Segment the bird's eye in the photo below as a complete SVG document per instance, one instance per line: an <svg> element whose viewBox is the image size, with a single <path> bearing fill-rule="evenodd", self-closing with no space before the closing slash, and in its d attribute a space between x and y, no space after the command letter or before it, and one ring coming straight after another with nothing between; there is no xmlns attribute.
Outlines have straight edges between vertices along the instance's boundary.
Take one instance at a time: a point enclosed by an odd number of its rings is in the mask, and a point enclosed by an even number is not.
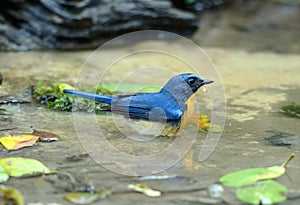
<svg viewBox="0 0 300 205"><path fill-rule="evenodd" d="M195 83L195 79L193 78L189 78L191 79L188 79L189 84L191 84L191 85Z"/></svg>

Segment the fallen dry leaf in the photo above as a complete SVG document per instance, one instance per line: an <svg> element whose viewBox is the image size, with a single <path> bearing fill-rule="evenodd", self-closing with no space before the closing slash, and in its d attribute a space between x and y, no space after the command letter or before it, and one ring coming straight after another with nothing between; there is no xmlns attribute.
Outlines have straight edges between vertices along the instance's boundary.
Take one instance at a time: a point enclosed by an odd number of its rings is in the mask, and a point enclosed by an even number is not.
<svg viewBox="0 0 300 205"><path fill-rule="evenodd" d="M31 145L35 144L38 139L38 137L33 135L20 135L18 136L5 136L0 138L0 141L3 146L8 150L16 150L21 148L24 147L33 146Z"/></svg>
<svg viewBox="0 0 300 205"><path fill-rule="evenodd" d="M36 130L32 125L31 128L33 131L32 135L38 136L40 141L45 142L49 142L56 141L60 140L60 137L56 134L44 131L40 131Z"/></svg>

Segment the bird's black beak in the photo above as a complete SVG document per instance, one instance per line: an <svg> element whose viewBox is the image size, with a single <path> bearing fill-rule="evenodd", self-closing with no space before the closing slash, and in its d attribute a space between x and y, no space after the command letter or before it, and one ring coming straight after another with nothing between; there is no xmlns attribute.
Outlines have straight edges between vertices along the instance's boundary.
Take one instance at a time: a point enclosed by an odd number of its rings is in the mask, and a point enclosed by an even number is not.
<svg viewBox="0 0 300 205"><path fill-rule="evenodd" d="M204 81L203 79L202 85L209 84L213 83L215 81L206 79Z"/></svg>
<svg viewBox="0 0 300 205"><path fill-rule="evenodd" d="M201 80L198 84L199 87L204 86L202 85L210 84L214 82L213 80L209 80L205 79L206 80Z"/></svg>

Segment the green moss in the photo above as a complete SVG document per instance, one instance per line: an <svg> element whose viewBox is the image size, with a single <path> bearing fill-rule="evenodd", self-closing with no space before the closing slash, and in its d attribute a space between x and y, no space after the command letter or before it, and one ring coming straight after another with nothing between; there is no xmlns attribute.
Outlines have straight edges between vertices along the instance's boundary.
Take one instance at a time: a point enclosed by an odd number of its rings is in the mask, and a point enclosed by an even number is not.
<svg viewBox="0 0 300 205"><path fill-rule="evenodd" d="M281 109L283 112L285 114L289 116L294 117L300 118L300 105L295 103L293 103L289 105L282 106Z"/></svg>
<svg viewBox="0 0 300 205"><path fill-rule="evenodd" d="M63 111L70 111L72 110L94 112L101 112L106 106L105 104L96 102L89 100L81 98L74 99L72 95L64 94L62 90L66 87L71 87L70 85L57 82L50 84L45 82L39 81L33 87L32 96L35 101L39 103L48 107L49 109ZM94 92L96 90L97 93L106 94L113 94L112 92L106 89L99 86L96 89L92 87L87 87L82 90Z"/></svg>

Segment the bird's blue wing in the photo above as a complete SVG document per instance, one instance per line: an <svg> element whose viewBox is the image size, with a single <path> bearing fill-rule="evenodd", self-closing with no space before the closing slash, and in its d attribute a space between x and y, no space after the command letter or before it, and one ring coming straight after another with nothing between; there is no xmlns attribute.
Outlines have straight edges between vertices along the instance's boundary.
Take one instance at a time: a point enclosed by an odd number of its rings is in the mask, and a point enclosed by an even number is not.
<svg viewBox="0 0 300 205"><path fill-rule="evenodd" d="M112 104L112 111L127 116L134 118L150 119L159 121L164 120L162 121L168 120L166 121L175 120L179 120L182 115L181 109L174 98L170 96L167 96L161 93L145 93L143 94L138 94L131 96L127 96L123 97L121 96L115 100Z"/></svg>
<svg viewBox="0 0 300 205"><path fill-rule="evenodd" d="M133 95L131 96L118 96L114 101L111 106L111 108L113 112L134 118L150 119L149 118L149 112L150 112L152 108L147 99L142 97L138 95Z"/></svg>

